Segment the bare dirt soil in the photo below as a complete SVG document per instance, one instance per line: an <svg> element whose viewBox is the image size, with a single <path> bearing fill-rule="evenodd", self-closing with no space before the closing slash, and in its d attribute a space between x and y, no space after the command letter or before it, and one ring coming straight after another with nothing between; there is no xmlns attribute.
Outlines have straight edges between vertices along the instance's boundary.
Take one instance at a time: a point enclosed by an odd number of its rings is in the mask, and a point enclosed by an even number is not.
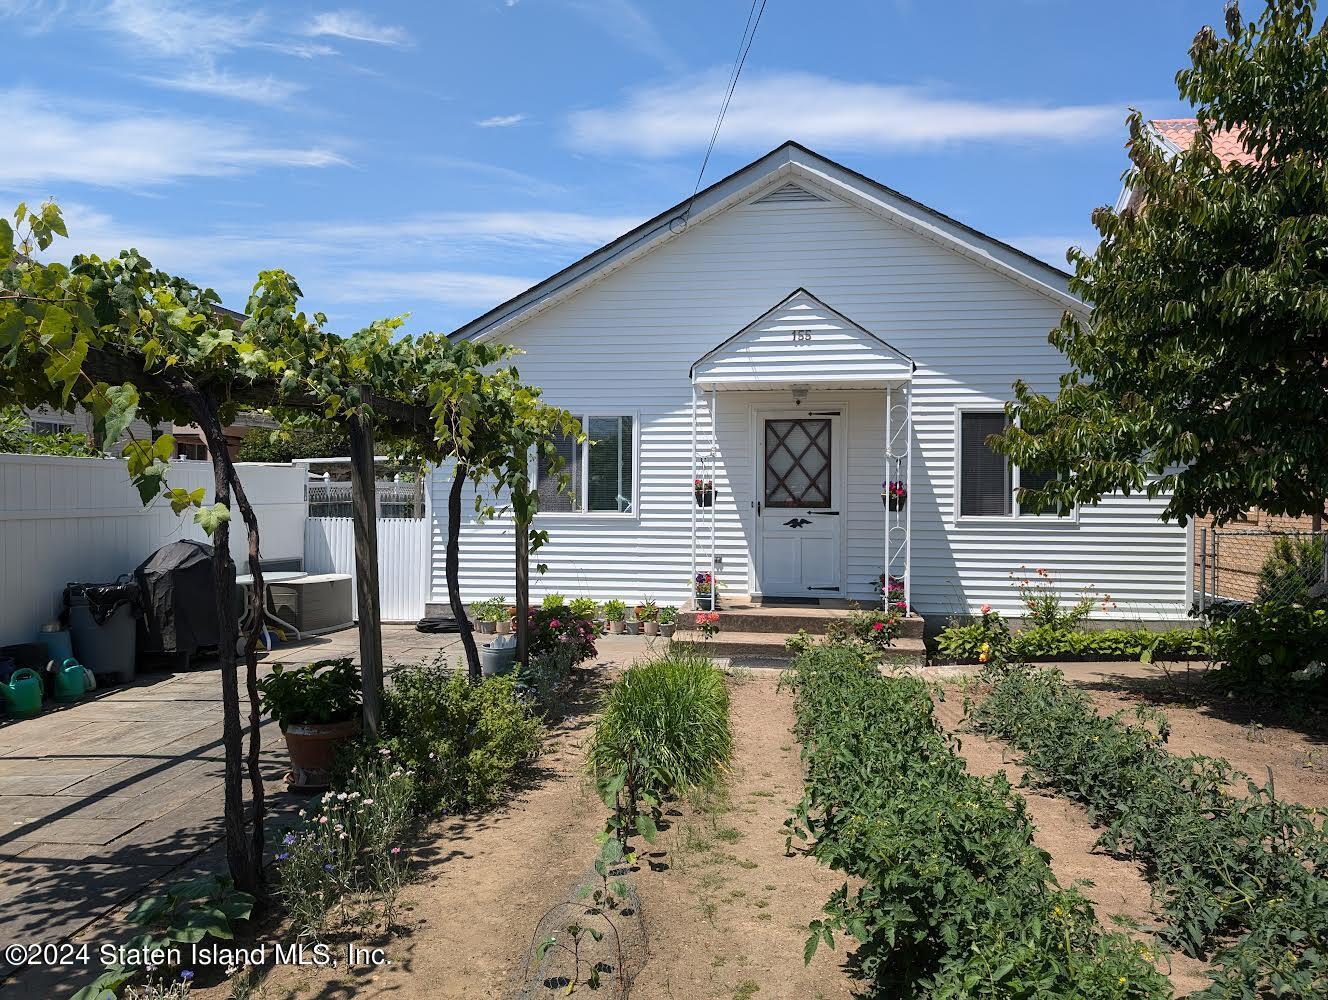
<svg viewBox="0 0 1328 1000"><path fill-rule="evenodd" d="M677 807L645 861L631 876L644 920L647 944L626 963L637 974L630 994L636 1000L714 1000L765 998L847 1000L854 995L852 978L842 966L847 953L822 948L809 967L802 960L807 925L843 879L801 853L786 856L783 820L803 793L799 749L793 738L791 695L777 692L778 674L759 670L731 678L735 756L726 788ZM560 990L544 988L531 953L537 927L548 910L573 898L599 851L596 839L607 812L584 780L584 752L594 718L584 712L555 728L525 788L494 813L440 820L420 840L421 879L403 892L397 932L390 940L367 933L360 943L384 947L392 964L375 969L275 968L252 994L264 1000L390 996L444 1000L562 995ZM193 991L203 1000L222 1000L230 991L223 986Z"/></svg>

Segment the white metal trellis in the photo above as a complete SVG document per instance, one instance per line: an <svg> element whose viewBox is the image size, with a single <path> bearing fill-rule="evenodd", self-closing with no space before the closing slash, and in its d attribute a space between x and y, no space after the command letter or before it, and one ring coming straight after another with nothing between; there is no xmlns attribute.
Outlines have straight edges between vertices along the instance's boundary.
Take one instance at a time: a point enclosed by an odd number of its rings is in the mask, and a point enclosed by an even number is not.
<svg viewBox="0 0 1328 1000"><path fill-rule="evenodd" d="M885 435L883 492L888 492L890 483L902 483L905 491L904 502L893 509L886 503L884 515L883 553L886 579L882 592L882 603L887 602L890 578L900 578L903 583L903 601L911 610L911 517L913 501L912 492L911 430L912 408L911 382L898 387L888 387L885 391Z"/></svg>
<svg viewBox="0 0 1328 1000"><path fill-rule="evenodd" d="M709 448L703 453L698 453L698 408L700 400L697 388L693 383L691 406L691 446L693 487L698 479L712 484L711 495L709 544L710 549L708 563L711 582L708 607L702 608L700 596L696 592L696 578L701 564L698 559L698 509L703 510L694 498L691 508L691 582L693 597L698 610L714 611L717 605L718 577L717 541L718 479L716 475L717 462L716 389L711 388L709 405L710 437Z"/></svg>

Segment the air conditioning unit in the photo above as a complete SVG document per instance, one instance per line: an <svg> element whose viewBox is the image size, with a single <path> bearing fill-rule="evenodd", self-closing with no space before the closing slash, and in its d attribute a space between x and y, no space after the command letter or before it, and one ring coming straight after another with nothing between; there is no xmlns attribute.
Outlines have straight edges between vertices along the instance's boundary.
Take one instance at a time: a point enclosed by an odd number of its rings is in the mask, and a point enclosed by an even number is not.
<svg viewBox="0 0 1328 1000"><path fill-rule="evenodd" d="M350 626L353 622L352 603L352 577L347 574L314 574L267 585L269 616L276 624L292 625L301 635L316 634Z"/></svg>

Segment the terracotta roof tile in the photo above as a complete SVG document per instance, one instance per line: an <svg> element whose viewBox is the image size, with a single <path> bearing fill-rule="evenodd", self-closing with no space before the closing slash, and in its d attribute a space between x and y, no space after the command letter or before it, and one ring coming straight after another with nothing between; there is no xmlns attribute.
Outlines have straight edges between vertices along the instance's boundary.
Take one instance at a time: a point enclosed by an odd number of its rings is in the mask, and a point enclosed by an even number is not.
<svg viewBox="0 0 1328 1000"><path fill-rule="evenodd" d="M1167 141L1182 150L1188 149L1192 145L1198 126L1197 119L1172 119L1150 120L1149 124ZM1243 148L1236 133L1231 131L1214 132L1212 143L1214 153L1226 164L1236 162L1246 164L1257 162L1257 158Z"/></svg>

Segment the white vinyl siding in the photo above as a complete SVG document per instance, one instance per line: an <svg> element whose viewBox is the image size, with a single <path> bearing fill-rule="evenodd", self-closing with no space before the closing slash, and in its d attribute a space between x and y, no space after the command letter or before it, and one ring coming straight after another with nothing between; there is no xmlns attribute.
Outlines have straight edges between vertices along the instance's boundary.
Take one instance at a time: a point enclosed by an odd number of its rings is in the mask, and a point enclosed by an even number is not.
<svg viewBox="0 0 1328 1000"><path fill-rule="evenodd" d="M824 202L742 203L694 226L639 259L609 271L573 296L505 330L500 338L522 349L521 377L543 388L545 401L581 412L637 414L637 503L630 514L541 515L551 540L534 558L549 570L532 580L532 592L681 604L688 596L694 515L701 554L708 560L711 511L694 509L689 367L801 288L916 362L913 380L912 558L913 602L925 615L975 609L983 602L1010 613L1019 607L1008 573L1023 563L1048 568L1070 593L1090 583L1120 603L1119 617L1176 617L1188 606L1185 530L1157 520L1163 498L1109 496L1074 519L1050 517L965 520L956 516L956 410L1001 407L1017 376L1039 391L1054 392L1065 361L1046 341L1065 305L906 228L832 198ZM698 420L699 448L709 450L715 405L715 525L721 580L729 593L746 593L751 585L751 542L756 480L752 450L752 411L791 408L788 390L703 392ZM884 393L813 385L803 409L842 405L846 427L845 596L869 602L882 565ZM463 598L512 594L512 526L508 518L475 525L468 498L462 537ZM443 557L446 475L436 478L432 601L446 600Z"/></svg>

